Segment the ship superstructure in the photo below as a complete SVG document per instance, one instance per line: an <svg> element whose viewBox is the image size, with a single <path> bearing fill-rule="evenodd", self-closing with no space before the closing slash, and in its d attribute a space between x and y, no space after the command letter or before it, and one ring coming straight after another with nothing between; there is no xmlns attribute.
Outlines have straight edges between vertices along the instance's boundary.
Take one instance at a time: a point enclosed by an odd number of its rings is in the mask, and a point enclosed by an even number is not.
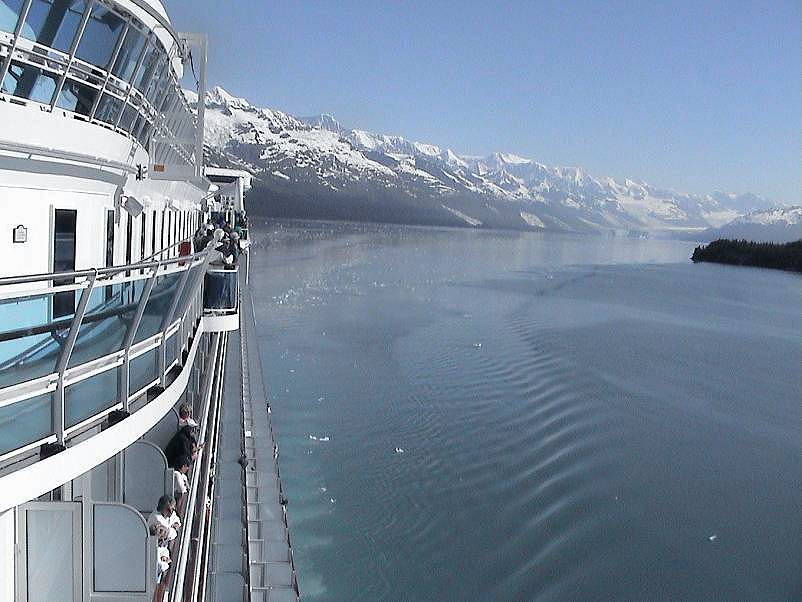
<svg viewBox="0 0 802 602"><path fill-rule="evenodd" d="M205 84L205 36L176 32L158 0L0 0L0 216L0 404L0 601L213 600L220 591L241 591L243 599L298 599L273 440L270 456L254 456L254 420L241 397L248 396L249 366L239 360L247 342L239 330L247 264L213 266L213 246L198 245L198 229L212 219L247 236L243 200L250 178L242 172L203 169L203 102L191 108L180 87L188 68L203 99ZM176 503L182 524L165 552L150 527L159 497L176 494L176 476L164 451L180 426L178 408L190 409L197 448L187 477L189 490ZM222 506L230 515L242 508L241 569L224 589L215 583L217 520ZM257 504L278 508L275 519L283 528L272 542L250 536L262 530L247 504L262 492ZM240 455L239 474L221 464L235 447ZM240 426L226 434L221 427L225 413ZM162 554L170 554L169 570L159 569ZM267 439L270 421L259 424ZM217 447L226 440L227 456Z"/></svg>

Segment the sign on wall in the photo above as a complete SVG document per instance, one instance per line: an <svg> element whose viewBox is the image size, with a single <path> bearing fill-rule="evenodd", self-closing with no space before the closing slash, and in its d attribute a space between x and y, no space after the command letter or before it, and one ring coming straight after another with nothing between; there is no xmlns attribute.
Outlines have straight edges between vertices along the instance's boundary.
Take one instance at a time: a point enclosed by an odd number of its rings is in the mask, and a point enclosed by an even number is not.
<svg viewBox="0 0 802 602"><path fill-rule="evenodd" d="M27 242L27 228L20 224L13 229L13 243L23 243Z"/></svg>

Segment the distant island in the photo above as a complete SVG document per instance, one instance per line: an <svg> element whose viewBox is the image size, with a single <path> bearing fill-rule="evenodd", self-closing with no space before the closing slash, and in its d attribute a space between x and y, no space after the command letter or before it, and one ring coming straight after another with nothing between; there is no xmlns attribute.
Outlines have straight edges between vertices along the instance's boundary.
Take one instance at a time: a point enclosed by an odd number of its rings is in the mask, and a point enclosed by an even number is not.
<svg viewBox="0 0 802 602"><path fill-rule="evenodd" d="M718 239L705 246L696 247L691 258L693 262L711 262L736 265L778 269L791 271L802 272L802 240L782 244L761 242L755 242L744 240Z"/></svg>

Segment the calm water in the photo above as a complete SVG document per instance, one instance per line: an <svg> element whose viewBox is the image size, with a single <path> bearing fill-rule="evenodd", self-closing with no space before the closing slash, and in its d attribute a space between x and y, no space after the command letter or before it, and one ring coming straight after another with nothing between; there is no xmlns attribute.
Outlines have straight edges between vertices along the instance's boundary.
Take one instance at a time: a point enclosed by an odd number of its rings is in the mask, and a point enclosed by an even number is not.
<svg viewBox="0 0 802 602"><path fill-rule="evenodd" d="M266 383L271 401L301 589L305 600L789 600L802 598L800 399L802 277L788 273L689 263L691 247L685 243L416 228L271 222L259 228L251 269Z"/></svg>

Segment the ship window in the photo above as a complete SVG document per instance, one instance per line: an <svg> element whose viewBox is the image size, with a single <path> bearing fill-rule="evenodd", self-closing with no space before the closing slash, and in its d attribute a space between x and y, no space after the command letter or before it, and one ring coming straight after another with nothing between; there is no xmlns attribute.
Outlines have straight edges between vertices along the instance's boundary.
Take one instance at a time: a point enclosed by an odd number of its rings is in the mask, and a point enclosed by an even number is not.
<svg viewBox="0 0 802 602"><path fill-rule="evenodd" d="M22 0L0 0L0 30L13 33L15 31L22 4Z"/></svg>
<svg viewBox="0 0 802 602"><path fill-rule="evenodd" d="M76 222L77 210L56 209L54 222L53 257L53 272L69 272L75 270L76 237ZM53 319L73 314L75 306L75 291L63 291L55 294L53 300ZM73 283L74 278L62 278L53 280L55 286Z"/></svg>
<svg viewBox="0 0 802 602"><path fill-rule="evenodd" d="M145 97L151 105L155 105L155 101L159 94L162 87L163 77L165 73L163 68L166 68L166 62L161 61L155 69L152 77L147 85L141 89Z"/></svg>
<svg viewBox="0 0 802 602"><path fill-rule="evenodd" d="M114 263L114 243L115 233L114 210L107 210L106 215L106 237L105 260L105 267L112 267ZM106 286L104 289L104 297L106 301L110 300L113 293L112 286Z"/></svg>
<svg viewBox="0 0 802 602"><path fill-rule="evenodd" d="M111 58L119 37L124 29L124 20L115 13L100 4L95 4L80 41L76 54L78 58L94 65L106 68Z"/></svg>
<svg viewBox="0 0 802 602"><path fill-rule="evenodd" d="M140 236L140 253L141 261L145 259L146 232L147 215L146 213L142 213L141 227Z"/></svg>
<svg viewBox="0 0 802 602"><path fill-rule="evenodd" d="M103 94L97 109L95 116L98 120L111 124L115 124L119 116L122 106L122 100L108 94Z"/></svg>
<svg viewBox="0 0 802 602"><path fill-rule="evenodd" d="M151 225L152 223L151 234L151 253L155 255L157 251L156 246L156 225L157 215L156 211L153 211Z"/></svg>
<svg viewBox="0 0 802 602"><path fill-rule="evenodd" d="M133 219L129 213L126 218L127 223L126 236L126 248L125 261L126 265L132 264L132 255L133 233Z"/></svg>
<svg viewBox="0 0 802 602"><path fill-rule="evenodd" d="M112 69L114 75L127 82L131 79L139 57L146 39L141 32L132 26L127 32L124 39L119 52Z"/></svg>
<svg viewBox="0 0 802 602"><path fill-rule="evenodd" d="M85 0L33 0L24 24L21 35L38 43L65 52L69 52L72 42L81 20L86 4Z"/></svg>
<svg viewBox="0 0 802 602"><path fill-rule="evenodd" d="M89 115L98 92L95 88L71 79L67 79L56 103L57 107L83 115Z"/></svg>
<svg viewBox="0 0 802 602"><path fill-rule="evenodd" d="M157 49L151 41L148 46L146 53L134 79L134 86L141 91L146 87L161 57L161 53Z"/></svg>
<svg viewBox="0 0 802 602"><path fill-rule="evenodd" d="M2 88L3 92L44 104L49 104L51 100L56 87L56 82L53 76L36 67L16 63L12 63L3 81Z"/></svg>

